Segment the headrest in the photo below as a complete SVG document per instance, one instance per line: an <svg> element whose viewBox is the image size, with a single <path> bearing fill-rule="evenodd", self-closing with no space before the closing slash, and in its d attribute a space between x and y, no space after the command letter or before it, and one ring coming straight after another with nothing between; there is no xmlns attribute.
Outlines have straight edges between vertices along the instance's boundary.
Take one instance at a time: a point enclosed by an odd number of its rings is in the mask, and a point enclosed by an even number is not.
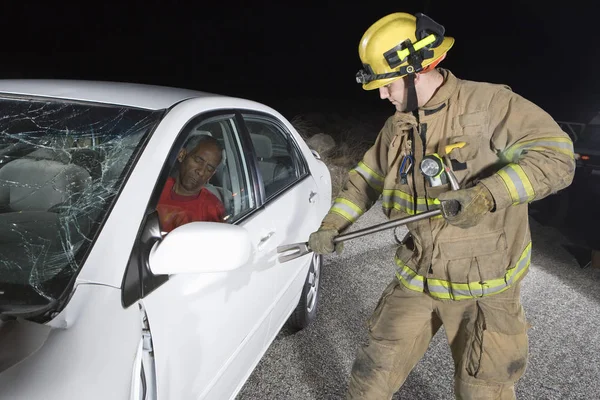
<svg viewBox="0 0 600 400"><path fill-rule="evenodd" d="M0 170L0 200L3 206L9 206L12 211L46 211L56 205L69 201L75 201L90 183L91 178L88 172L81 167L73 164L64 164L58 161L43 159L21 158L10 162Z"/></svg>
<svg viewBox="0 0 600 400"><path fill-rule="evenodd" d="M195 146L197 141L193 139L195 139L201 136L213 136L211 132L207 131L200 130L196 130L191 132L186 140L185 145L186 150L191 150Z"/></svg>
<svg viewBox="0 0 600 400"><path fill-rule="evenodd" d="M58 150L47 148L39 148L28 154L24 157L31 159L40 160L49 160L58 161L66 164L70 161L70 157L66 150Z"/></svg>
<svg viewBox="0 0 600 400"><path fill-rule="evenodd" d="M255 155L259 158L272 158L272 143L270 139L266 136L257 134L251 134L251 139L257 154Z"/></svg>

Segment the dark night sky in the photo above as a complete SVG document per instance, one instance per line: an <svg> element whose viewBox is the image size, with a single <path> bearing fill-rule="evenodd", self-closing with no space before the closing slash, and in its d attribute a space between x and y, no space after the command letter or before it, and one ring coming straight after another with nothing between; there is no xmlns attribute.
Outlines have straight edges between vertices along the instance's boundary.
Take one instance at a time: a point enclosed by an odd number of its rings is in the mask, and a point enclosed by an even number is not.
<svg viewBox="0 0 600 400"><path fill-rule="evenodd" d="M32 2L11 2L3 7L0 23L2 65L0 77L90 79L126 81L183 87L251 98L281 109L299 111L297 98L317 110L321 103L332 109L392 110L390 105L379 100L376 92L364 92L353 78L360 65L357 48L362 33L378 18L395 11L424 12L446 27L446 34L457 40L443 64L461 78L509 84L517 92L537 103L557 118L588 118L590 112L600 109L600 83L597 72L600 55L596 10L590 1L572 1L553 7L542 1L379 1L364 1L354 4L349 1L323 2L243 2L239 1L189 2L126 1L118 2L72 3L49 2L42 6Z"/></svg>

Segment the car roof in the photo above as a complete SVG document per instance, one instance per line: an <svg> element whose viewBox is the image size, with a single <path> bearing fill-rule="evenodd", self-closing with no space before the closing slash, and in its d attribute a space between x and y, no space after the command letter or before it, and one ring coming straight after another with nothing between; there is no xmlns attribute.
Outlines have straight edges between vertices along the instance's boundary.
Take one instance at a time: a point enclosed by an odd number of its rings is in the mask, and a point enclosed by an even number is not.
<svg viewBox="0 0 600 400"><path fill-rule="evenodd" d="M46 79L0 79L0 95L6 94L65 99L126 106L155 110L168 108L186 99L202 97L226 97L211 93L186 89L163 86L132 83L105 81Z"/></svg>

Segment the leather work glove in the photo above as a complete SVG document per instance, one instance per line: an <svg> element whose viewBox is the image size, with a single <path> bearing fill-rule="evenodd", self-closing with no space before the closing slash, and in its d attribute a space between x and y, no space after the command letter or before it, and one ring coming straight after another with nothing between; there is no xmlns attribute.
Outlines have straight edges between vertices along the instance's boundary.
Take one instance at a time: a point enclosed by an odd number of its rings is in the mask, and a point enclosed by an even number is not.
<svg viewBox="0 0 600 400"><path fill-rule="evenodd" d="M335 251L338 255L342 253L343 247L343 243L341 242L334 245L333 239L340 234L335 228L320 227L317 231L312 233L309 238L308 245L310 249L316 253L321 254L327 254L331 253Z"/></svg>
<svg viewBox="0 0 600 400"><path fill-rule="evenodd" d="M460 209L456 215L452 216L442 213L448 223L464 229L477 225L483 216L494 208L495 204L493 197L489 190L484 186L480 184L471 188L445 192L439 195L438 198L441 202L453 200L458 201L460 205Z"/></svg>

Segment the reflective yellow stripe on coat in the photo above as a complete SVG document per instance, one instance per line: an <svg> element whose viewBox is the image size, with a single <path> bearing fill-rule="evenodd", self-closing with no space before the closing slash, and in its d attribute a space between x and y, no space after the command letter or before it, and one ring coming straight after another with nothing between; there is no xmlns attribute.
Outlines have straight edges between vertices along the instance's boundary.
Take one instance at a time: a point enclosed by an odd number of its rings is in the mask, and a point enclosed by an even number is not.
<svg viewBox="0 0 600 400"><path fill-rule="evenodd" d="M507 271L504 277L483 282L457 283L437 279L427 278L418 274L407 266L403 261L396 257L395 259L397 266L396 276L404 286L415 291L424 292L425 282L430 296L440 299L461 300L477 298L491 295L499 293L507 289L526 272L530 264L531 258L531 243L529 243L523 252L519 260L515 266Z"/></svg>
<svg viewBox="0 0 600 400"><path fill-rule="evenodd" d="M513 202L513 205L517 205L523 203L532 201L535 197L535 193L532 184L521 166L517 164L509 164L497 172L497 173L503 181L507 188Z"/></svg>
<svg viewBox="0 0 600 400"><path fill-rule="evenodd" d="M365 212L360 207L348 200L343 198L336 198L330 210L330 212L336 213L340 215L344 218L352 223L353 223Z"/></svg>
<svg viewBox="0 0 600 400"><path fill-rule="evenodd" d="M562 137L549 137L547 138L540 138L532 140L520 142L505 150L503 155L505 159L514 163L518 162L523 152L531 150L543 152L544 151L558 152L570 156L573 160L574 154L573 144L570 138Z"/></svg>
<svg viewBox="0 0 600 400"><path fill-rule="evenodd" d="M409 194L398 190L386 189L383 190L382 203L383 208L386 210L396 209L410 215L415 215L414 206L414 197ZM421 197L417 197L416 214L439 208L440 200Z"/></svg>
<svg viewBox="0 0 600 400"><path fill-rule="evenodd" d="M363 177L368 184L370 186L379 193L382 191L385 177L381 175L376 172L368 166L361 160L356 167L350 171L350 174L354 172L358 174Z"/></svg>

